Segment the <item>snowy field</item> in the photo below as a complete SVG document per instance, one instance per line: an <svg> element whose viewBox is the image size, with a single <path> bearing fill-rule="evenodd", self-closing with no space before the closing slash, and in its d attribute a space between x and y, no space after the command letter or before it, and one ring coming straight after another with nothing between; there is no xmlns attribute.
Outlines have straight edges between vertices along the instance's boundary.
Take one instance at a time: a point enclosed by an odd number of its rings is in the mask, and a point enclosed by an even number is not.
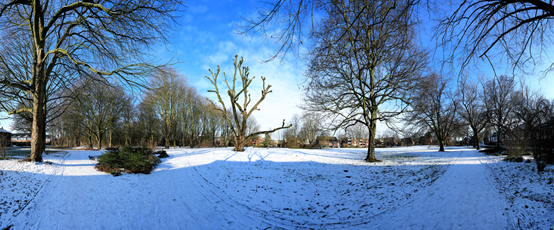
<svg viewBox="0 0 554 230"><path fill-rule="evenodd" d="M484 155L474 150L463 148L447 148L447 152L439 153L437 147L413 147L377 149L377 157L382 163L364 163L366 149L335 149L315 150L250 148L245 152L233 152L230 148L169 149L167 158L150 175L138 174L127 174L117 177L94 170L95 162L87 157L101 155L100 151L68 151L64 154L44 156L47 163L36 164L12 160L0 161L0 228L23 229L294 229L298 228L335 229L552 229L554 225L554 170L550 165L545 173L538 175L534 170L535 165L528 163L505 163L498 157Z"/></svg>

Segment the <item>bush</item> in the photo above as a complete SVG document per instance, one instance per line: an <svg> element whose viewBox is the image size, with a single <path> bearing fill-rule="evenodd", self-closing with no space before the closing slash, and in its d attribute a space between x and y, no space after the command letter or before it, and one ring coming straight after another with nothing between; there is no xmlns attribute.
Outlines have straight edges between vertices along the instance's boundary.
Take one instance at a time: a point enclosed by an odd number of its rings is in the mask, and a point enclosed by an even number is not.
<svg viewBox="0 0 554 230"><path fill-rule="evenodd" d="M523 157L519 156L507 156L504 160L504 161L513 162L522 162L524 161Z"/></svg>
<svg viewBox="0 0 554 230"><path fill-rule="evenodd" d="M158 151L153 153L154 155L158 155L159 158L166 158L170 156L164 151L162 150L160 151Z"/></svg>
<svg viewBox="0 0 554 230"><path fill-rule="evenodd" d="M98 162L95 168L100 171L110 173L115 176L121 175L121 172L136 173L140 173L149 174L161 161L159 158L153 155L151 150L147 148L135 148L126 146L121 148L121 150L111 149L107 152L98 157Z"/></svg>
<svg viewBox="0 0 554 230"><path fill-rule="evenodd" d="M481 152L487 155L502 155L502 153L505 149L501 147L499 148L493 147L491 148L485 148L479 151L480 152Z"/></svg>

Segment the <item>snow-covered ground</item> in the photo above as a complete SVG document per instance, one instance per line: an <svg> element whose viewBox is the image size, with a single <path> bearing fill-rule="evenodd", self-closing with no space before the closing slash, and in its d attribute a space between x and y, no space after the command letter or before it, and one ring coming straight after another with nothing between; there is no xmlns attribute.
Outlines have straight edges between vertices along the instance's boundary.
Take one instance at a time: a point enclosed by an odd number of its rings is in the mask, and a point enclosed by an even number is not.
<svg viewBox="0 0 554 230"><path fill-rule="evenodd" d="M366 149L333 149L317 150L249 148L244 152L233 152L230 148L173 149L167 151L169 155L151 174L127 174L117 177L94 170L95 162L87 157L101 155L100 151L69 151L65 154L45 157L50 164L36 164L14 160L0 161L0 230L12 225L12 229L283 229L299 228L396 229L551 229L554 224L554 204L552 200L554 193L554 169L538 175L531 163L504 163L501 157L487 156L474 150L463 148L450 148L439 154L437 147L413 147L377 149L377 158L384 161L379 163L364 163Z"/></svg>

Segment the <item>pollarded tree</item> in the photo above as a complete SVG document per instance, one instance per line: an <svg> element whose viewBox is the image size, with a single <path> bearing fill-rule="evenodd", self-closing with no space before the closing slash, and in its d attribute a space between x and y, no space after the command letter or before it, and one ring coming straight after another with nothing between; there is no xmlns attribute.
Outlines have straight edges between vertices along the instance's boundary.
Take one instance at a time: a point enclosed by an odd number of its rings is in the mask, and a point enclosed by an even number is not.
<svg viewBox="0 0 554 230"><path fill-rule="evenodd" d="M440 148L439 151L444 151L444 146L446 141L451 135L453 131L457 128L459 123L457 115L458 111L458 104L455 96L449 88L449 81L442 76L436 73L434 73L427 76L417 83L417 90L414 91L414 102L412 105L413 110L407 114L407 125L410 125L421 131L428 130L432 132L438 140Z"/></svg>
<svg viewBox="0 0 554 230"><path fill-rule="evenodd" d="M417 47L415 38L414 1L406 0L388 0L386 1L335 1L324 6L326 16L313 34L315 45L312 49L307 73L306 102L304 109L325 113L330 121L329 126L335 129L346 129L357 124L362 124L367 128L369 141L366 161L371 162L378 161L375 156L375 138L378 121L387 122L404 112L410 102L409 92L413 89L421 73L426 66L427 53Z"/></svg>
<svg viewBox="0 0 554 230"><path fill-rule="evenodd" d="M261 98L249 109L248 107L252 101L251 95L249 94L248 89L254 78L255 77L249 78L249 71L248 67L242 67L243 59L238 60L238 55L235 55L234 62L234 73L231 85L227 80L227 76L223 72L224 78L224 82L228 88L227 93L230 99L231 107L232 117L228 116L227 108L219 90L217 83L218 76L220 72L220 68L218 67L215 73L210 70L211 78L207 76L206 77L214 86L215 90L208 90L208 92L212 92L216 94L218 100L222 107L220 108L216 106L215 109L221 111L223 116L229 125L234 135L235 141L235 151L245 151L245 143L249 138L263 134L268 134L283 129L289 128L290 126L285 126L285 121L284 119L281 127L271 130L254 132L247 135L247 123L248 119L255 110L259 110L259 105L271 91L271 85L266 86L264 77L261 77L263 83L262 85ZM240 78L240 82L237 82L237 74ZM242 104L239 100L243 100Z"/></svg>
<svg viewBox="0 0 554 230"><path fill-rule="evenodd" d="M10 65L5 67L16 73L16 69L24 68L30 70L31 79L22 80L11 78L1 78L0 84L8 87L27 92L32 98L32 108L26 109L33 112L31 151L31 160L41 162L45 139L45 109L47 101L48 86L55 76L59 77L58 82L73 82L89 75L73 74L61 75L57 67L72 69L82 73L89 71L100 77L113 76L128 83L136 84L137 77L146 75L153 67L144 57L148 54L150 46L158 41L164 41L175 18L174 12L182 5L180 0L144 0L86 1L38 0L21 0L17 1L4 1L0 3L0 29L2 36L13 35L21 39L30 38L32 50L32 61L29 66ZM0 53L4 59L10 59L14 57ZM0 46L7 45L0 42Z"/></svg>

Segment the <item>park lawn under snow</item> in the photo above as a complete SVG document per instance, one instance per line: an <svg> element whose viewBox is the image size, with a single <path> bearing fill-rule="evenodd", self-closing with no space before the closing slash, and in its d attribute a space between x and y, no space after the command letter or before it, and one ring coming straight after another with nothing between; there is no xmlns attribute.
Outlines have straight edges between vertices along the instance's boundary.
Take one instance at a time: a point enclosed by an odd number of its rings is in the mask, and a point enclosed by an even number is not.
<svg viewBox="0 0 554 230"><path fill-rule="evenodd" d="M87 157L101 155L100 151L72 151L56 156L45 156L46 163L36 164L14 160L0 161L0 230L10 226L14 229L245 229L335 228L416 229L512 229L516 228L549 229L554 225L554 206L552 199L554 188L552 167L540 175L533 171L534 164L502 162L501 157L487 156L474 150L463 148L450 148L442 154L434 146L377 149L377 158L384 161L379 163L364 163L366 149L327 149L321 150L248 148L246 152L235 152L228 148L170 149L167 158L150 174L127 174L117 177L94 170L95 162Z"/></svg>

